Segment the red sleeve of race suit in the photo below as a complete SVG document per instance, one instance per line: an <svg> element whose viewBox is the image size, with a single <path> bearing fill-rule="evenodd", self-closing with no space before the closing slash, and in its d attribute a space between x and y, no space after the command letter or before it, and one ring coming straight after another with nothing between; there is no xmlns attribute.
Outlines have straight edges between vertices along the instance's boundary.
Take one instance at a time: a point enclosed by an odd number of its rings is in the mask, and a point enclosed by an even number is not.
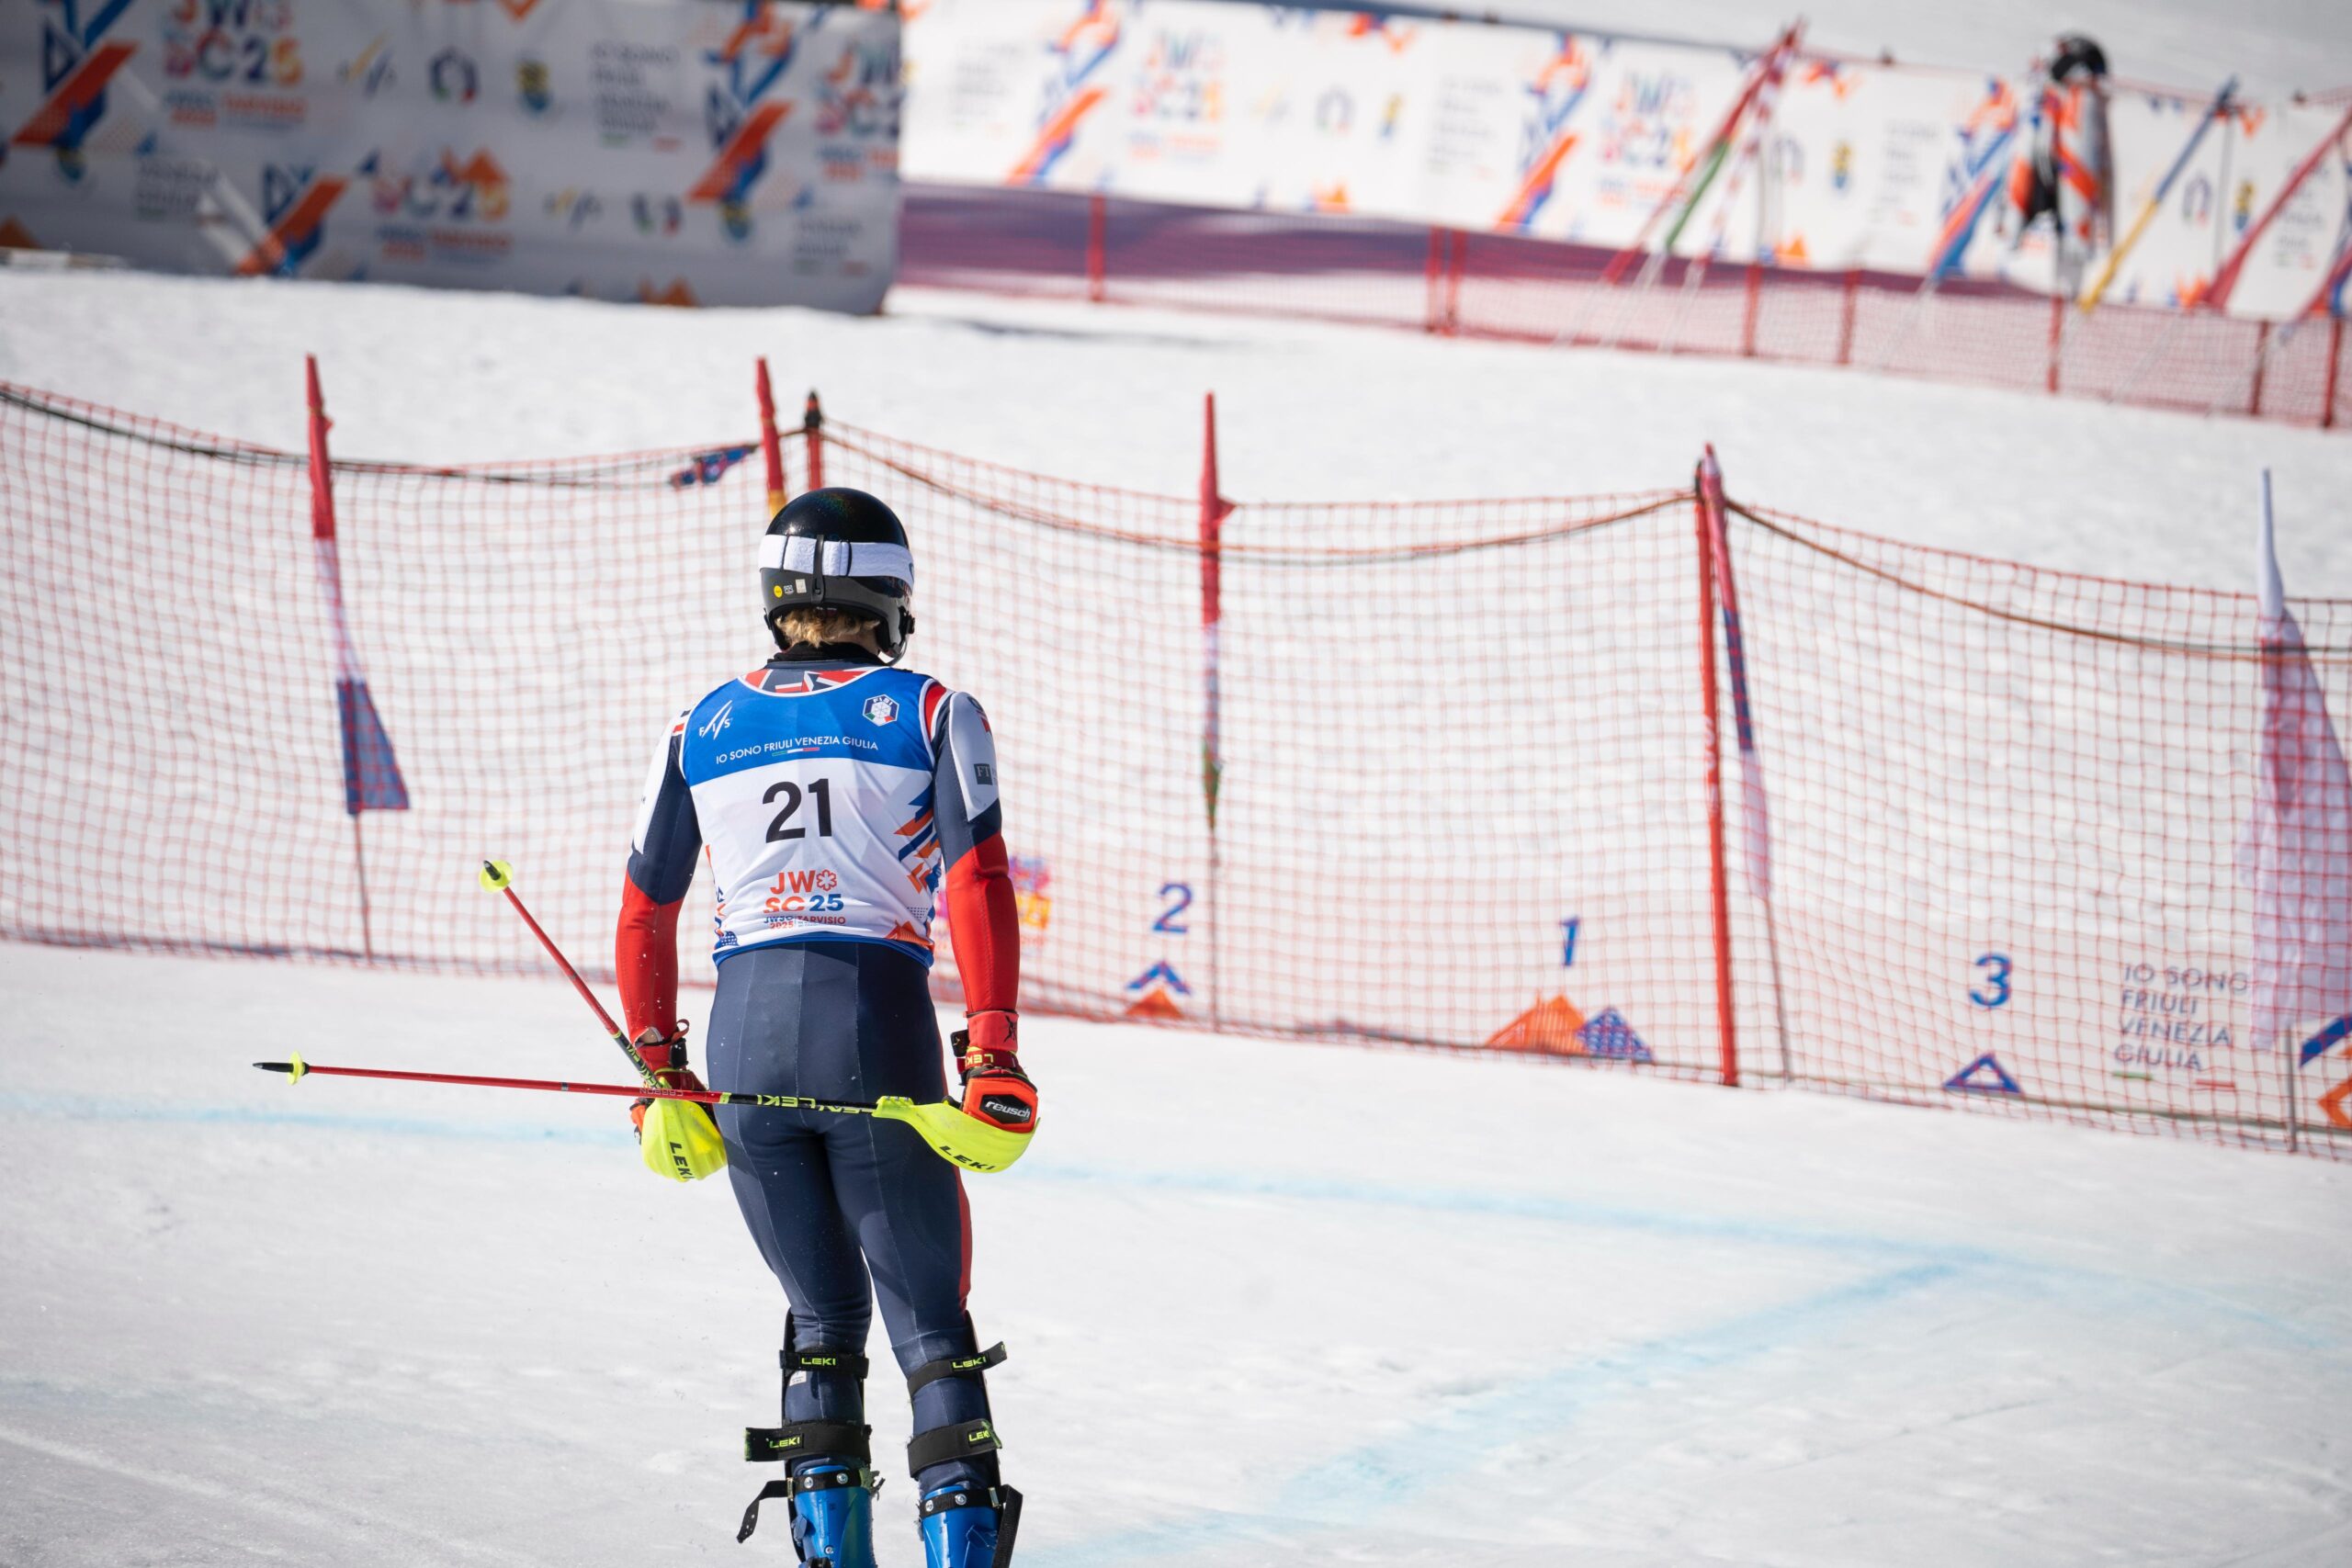
<svg viewBox="0 0 2352 1568"><path fill-rule="evenodd" d="M954 694L938 700L934 714L934 810L945 868L943 897L967 1011L1016 1010L1020 960L1018 916L1002 833L992 735L979 705L966 694Z"/></svg>
<svg viewBox="0 0 2352 1568"><path fill-rule="evenodd" d="M682 773L681 752L686 716L681 715L673 724L648 779L635 827L616 936L616 966L627 1030L633 1040L649 1026L666 1037L675 1029L678 973L676 933L681 904L691 881L701 841L691 795ZM648 1061L656 1067L668 1065L648 1054Z"/></svg>

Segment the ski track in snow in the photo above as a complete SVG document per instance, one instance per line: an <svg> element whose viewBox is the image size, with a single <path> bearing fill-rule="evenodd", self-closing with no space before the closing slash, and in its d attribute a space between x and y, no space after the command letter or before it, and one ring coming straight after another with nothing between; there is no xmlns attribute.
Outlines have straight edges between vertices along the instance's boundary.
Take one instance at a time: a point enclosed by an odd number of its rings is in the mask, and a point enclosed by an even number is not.
<svg viewBox="0 0 2352 1568"><path fill-rule="evenodd" d="M1307 1434L1250 1450L1248 1496L1198 1495L1181 1475L1170 1485L1136 1485L1134 1461L1116 1460L1103 1480L1113 1493L1113 1517L1098 1504L1085 1519L1067 1517L1080 1476L1031 1467L1012 1472L1037 1504L1021 1560L1038 1568L1072 1568L1097 1563L1682 1563L1687 1561L1863 1561L1846 1553L1815 1558L1760 1542L1755 1555L1668 1534L1648 1548L1544 1527L1533 1538L1513 1539L1509 1521L1479 1521L1456 1539L1429 1522L1498 1484L1519 1503L1511 1485L1566 1465L1554 1486L1573 1515L1579 1498L1642 1483L1657 1457L1643 1442L1740 1417L1781 1427L1793 1370L1802 1386L1847 1379L1844 1353L1922 1316L1972 1331L2025 1311L2024 1328L2120 1321L2158 1311L2174 1333L2191 1333L2204 1347L2159 1352L2159 1362L2132 1369L2140 1380L2161 1380L2206 1357L2244 1357L2247 1340L2262 1340L2325 1388L2352 1389L2340 1314L2304 1321L2267 1307L2263 1292L2211 1278L2199 1267L2117 1269L2050 1257L2047 1246L2008 1247L2000 1230L1962 1241L1807 1213L1804 1198L1755 1214L1719 1210L1702 1201L1635 1203L1599 1195L1443 1180L1445 1134L1419 1155L1411 1145L1389 1152L1398 1178L1357 1178L1317 1168L1272 1168L1245 1137L1200 1169L1147 1163L1090 1128L1069 1128L1094 1145L1076 1162L1044 1155L987 1194L991 1202L1046 1201L1143 1213L1144 1224L1084 1225L1070 1240L1098 1268L1124 1236L1145 1244L1161 1227L1151 1217L1272 1206L1303 1235L1356 1219L1410 1251L1416 1239L1491 1222L1521 1260L1601 1260L1652 1245L1702 1260L1702 1274L1730 1281L1762 1273L1749 1258L1795 1256L1802 1282L1758 1301L1739 1283L1725 1283L1735 1307L1703 1312L1695 1321L1566 1359L1530 1359L1514 1344L1500 1368L1406 1391L1361 1427L1323 1427L1311 1409L1251 1408L1243 1423L1307 1416ZM0 1444L40 1458L126 1477L254 1519L276 1555L309 1556L296 1538L365 1540L374 1561L606 1561L599 1550L612 1540L612 1520L595 1539L575 1538L555 1560L421 1526L396 1509L284 1497L281 1486L219 1479L102 1453L99 1446L24 1427L26 1420L71 1431L98 1405L103 1422L131 1422L142 1432L203 1432L222 1420L240 1432L292 1416L343 1426L356 1419L346 1404L287 1411L281 1389L239 1389L208 1382L194 1404L164 1385L92 1388L15 1373L0 1382L12 1420L0 1420ZM415 1154L416 1145L458 1147L484 1139L484 1121L383 1110L316 1110L190 1096L182 1101L63 1088L60 1090L0 1090L0 1122L21 1128L127 1128L212 1140L277 1133L295 1140L284 1156L300 1162L315 1148L379 1170L395 1187L413 1170L434 1170L437 1157ZM343 996L415 997L431 1011L461 1008L479 982L356 976L318 968L104 957L96 965L130 997L109 1028L101 1005L101 1037L139 1035L139 997L176 980L198 989L242 989L246 978L264 978L291 996L291 1016L308 1016ZM1907 1409L1900 1391L1846 1432L1782 1455L1721 1455L1770 1474L1830 1473L1874 1463L1891 1448L2085 1400L2078 1388L1975 1393L1967 1399ZM2098 1161L2098 1148L2144 1167L2143 1155L2195 1167L2220 1158L2228 1169L2280 1170L2302 1181L2335 1182L2336 1171L2209 1149L2183 1149L2056 1128L1954 1127L1962 1145L1974 1134L2029 1135L2006 1150L2012 1159L2045 1140L2051 1152ZM518 1190L557 1180L583 1161L607 1168L634 1161L628 1136L602 1117L543 1127L522 1109L495 1145L499 1159L527 1159L556 1168ZM1131 1046L1163 1048L1160 1034L1042 1022L1041 1056L1051 1063L1055 1043L1083 1043L1089 1069L1104 1076L1120 1101L1141 1094L1148 1066ZM1313 1081L1317 1103L1343 1097L1356 1051L1311 1051L1245 1042L1194 1042L1198 1048L1239 1061L1264 1053L1281 1078ZM435 1415L423 1427L395 1413L361 1419L368 1443L391 1454L447 1442L492 1456L497 1439L463 1421L463 1396L455 1392L457 1426ZM1478 1104L1479 1064L1385 1055L1383 1068L1400 1067L1460 1111ZM2340 1470L2323 1478L2339 1516L2292 1543L2273 1540L2241 1561L2319 1564L2346 1526ZM1596 1089L1592 1075L1536 1070L1521 1086L1574 1124L1577 1100ZM1802 1096L1733 1096L1731 1118L1747 1106L1855 1122L1858 1107ZM555 1441L572 1464L592 1464L601 1447L629 1443L625 1422L604 1432L534 1432L533 1442ZM1960 1120L1862 1106L1858 1127L1897 1141L1920 1123L1948 1129ZM1414 1348L1441 1335L1427 1324L1396 1324L1393 1344L1370 1371L1374 1379L1404 1371ZM1670 1120L1681 1107L1727 1100L1701 1089L1637 1083L1653 1111ZM689 1450L639 1455L646 1472L707 1480L710 1464ZM0 988L18 992L50 954L0 947ZM1141 1321L1121 1328L1127 1352L1146 1354L1174 1321L1159 1321L1148 1303L1135 1303ZM1009 1383L1033 1427L1049 1421L1055 1389ZM1085 1264L1057 1253L1024 1261L1052 1278ZM714 1539L723 1519L689 1517L679 1521L682 1535ZM1727 1380L1741 1384L1726 1413L1713 1390ZM1623 1429L1634 1429L1631 1453L1612 1453ZM395 1093L373 1098L390 1108L420 1100ZM1926 1550L1918 1561L1979 1561ZM1674 1411L1694 1400L1718 1403L1683 1416ZM533 1304L514 1298L516 1321L526 1321ZM1281 1353L1269 1347L1241 1347L1250 1358ZM2094 1561L2062 1551L2036 1561ZM182 1077L189 1063L158 1057ZM1868 1497L1852 1497L1848 1506L1868 1515ZM2153 1553L2142 1561L2202 1561ZM530 987L491 982L504 995ZM1453 1100L1453 1089L1467 1089L1471 1100ZM69 1552L44 1561L89 1562ZM265 1024L260 1035L276 1046L277 1035ZM352 1227L369 1228L369 1215L359 1213ZM561 1000L541 998L557 1017ZM331 1358L321 1374L335 1382ZM0 1454L0 1472L17 1470ZM577 1030L558 1030L569 1045ZM197 1081L218 1081L211 1068Z"/></svg>

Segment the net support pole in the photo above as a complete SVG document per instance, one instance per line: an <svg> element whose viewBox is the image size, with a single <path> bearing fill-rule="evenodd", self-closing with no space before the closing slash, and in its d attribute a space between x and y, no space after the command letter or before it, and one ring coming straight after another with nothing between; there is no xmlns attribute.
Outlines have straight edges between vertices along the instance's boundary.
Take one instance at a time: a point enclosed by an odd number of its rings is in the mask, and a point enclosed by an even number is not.
<svg viewBox="0 0 2352 1568"><path fill-rule="evenodd" d="M787 488L768 365L764 355L755 360L755 387L760 424L760 443L763 461L767 512L771 518L786 505Z"/></svg>
<svg viewBox="0 0 2352 1568"><path fill-rule="evenodd" d="M1222 906L1220 897L1221 866L1216 817L1222 776L1220 673L1221 594L1221 530L1224 518L1231 509L1220 493L1215 396L1213 391L1204 394L1202 472L1200 479L1199 541L1204 690L1202 780L1208 850L1209 954L1208 992L1211 1028L1222 1027L1221 969Z"/></svg>
<svg viewBox="0 0 2352 1568"><path fill-rule="evenodd" d="M350 684L356 677L343 604L328 434L330 423L324 411L322 385L315 355L305 355L308 417L308 464L311 492L311 519L314 561L337 645L339 727L345 752L346 811L352 826L357 904L366 961L373 964L372 913L367 876L361 805L351 787L351 716L344 710Z"/></svg>
<svg viewBox="0 0 2352 1568"><path fill-rule="evenodd" d="M1091 302L1103 302L1107 292L1107 197L1099 190L1091 194L1089 199L1086 252L1087 296Z"/></svg>
<svg viewBox="0 0 2352 1568"><path fill-rule="evenodd" d="M818 392L813 388L808 395L804 407L803 433L808 489L814 490L825 487L823 458L823 416Z"/></svg>
<svg viewBox="0 0 2352 1568"><path fill-rule="evenodd" d="M1842 287L1837 364L1842 367L1849 366L1851 362L1860 276L1860 267L1850 267L1846 271Z"/></svg>
<svg viewBox="0 0 2352 1568"><path fill-rule="evenodd" d="M1739 611L1728 521L1729 512L1719 462L1711 443L1704 447L1699 475L1726 658L1731 678L1736 737L1741 761L1743 842L1750 890L1760 905L1774 1013L1781 1082L1792 1081L1792 1065L1770 863L1770 838L1742 619Z"/></svg>
<svg viewBox="0 0 2352 1568"><path fill-rule="evenodd" d="M2063 293L2054 293L2051 297L2047 340L2046 391L2052 396L2057 395L2061 389L2061 368L2064 357L2067 307L2067 300Z"/></svg>
<svg viewBox="0 0 2352 1568"><path fill-rule="evenodd" d="M1709 891L1721 1083L1736 1088L1739 1081L1733 991L1724 818L1721 780L1721 753L1714 631L1714 567L1708 506L1702 487L1693 486L1699 583L1701 691L1703 719L1703 768L1709 855Z"/></svg>
<svg viewBox="0 0 2352 1568"><path fill-rule="evenodd" d="M1460 303L1463 280L1466 264L1467 232L1457 229L1449 231L1452 245L1446 285L1444 310L1444 331L1447 335L1457 335L1460 330Z"/></svg>
<svg viewBox="0 0 2352 1568"><path fill-rule="evenodd" d="M1441 227L1432 224L1429 231L1428 248L1425 267L1425 332L1436 335L1441 330L1441 299L1440 284L1443 257L1444 232Z"/></svg>
<svg viewBox="0 0 2352 1568"><path fill-rule="evenodd" d="M2324 430L2332 429L2335 422L2335 412L2337 397L2343 345L2343 316L2331 313L2327 364L2325 369L2320 426Z"/></svg>

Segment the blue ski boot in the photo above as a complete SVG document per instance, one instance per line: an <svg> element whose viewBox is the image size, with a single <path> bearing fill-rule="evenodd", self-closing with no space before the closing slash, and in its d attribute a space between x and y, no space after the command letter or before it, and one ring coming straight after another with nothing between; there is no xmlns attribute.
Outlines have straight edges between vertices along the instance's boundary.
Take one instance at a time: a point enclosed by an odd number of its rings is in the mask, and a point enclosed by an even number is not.
<svg viewBox="0 0 2352 1568"><path fill-rule="evenodd" d="M780 1427L746 1429L744 1457L753 1462L785 1461L786 1477L765 1484L745 1511L737 1540L745 1541L754 1532L763 1502L789 1499L791 1537L798 1562L808 1568L876 1568L872 1527L872 1499L881 1484L870 1469L870 1428L862 1422L865 1355L844 1348L799 1345L795 1319L787 1313L784 1348L778 1359L786 1379L783 1399L785 1420Z"/></svg>
<svg viewBox="0 0 2352 1568"><path fill-rule="evenodd" d="M872 1491L859 1473L839 1466L813 1466L795 1478L792 1540L800 1562L811 1568L876 1568L871 1521Z"/></svg>
<svg viewBox="0 0 2352 1568"><path fill-rule="evenodd" d="M918 1521L926 1551L927 1568L1006 1568L1011 1563L1021 1506L1021 1494L1009 1486L984 1487L967 1483L940 1486L922 1497Z"/></svg>

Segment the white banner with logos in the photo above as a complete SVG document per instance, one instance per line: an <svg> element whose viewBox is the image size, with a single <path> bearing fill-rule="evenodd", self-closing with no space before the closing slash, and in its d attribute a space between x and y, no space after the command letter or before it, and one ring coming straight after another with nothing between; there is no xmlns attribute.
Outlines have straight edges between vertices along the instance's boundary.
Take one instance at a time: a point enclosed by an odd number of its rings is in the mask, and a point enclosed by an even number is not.
<svg viewBox="0 0 2352 1568"><path fill-rule="evenodd" d="M806 4L712 4L698 0L10 0L0 11L0 243L102 254L167 270L449 285L677 303L803 304L852 311L876 310L896 269L900 90L899 19L888 11Z"/></svg>
<svg viewBox="0 0 2352 1568"><path fill-rule="evenodd" d="M1339 212L1614 247L1632 244L1685 171L1703 167L1713 133L1757 70L1768 39L1734 49L1476 22L1193 0L933 0L907 6L907 177L926 182L1023 186L1276 212ZM1676 254L1925 276L1946 244L1964 234L1959 273L2048 289L2055 273L2048 220L2019 231L2006 194L2031 136L2033 83L2022 69L2014 76L1797 57L1774 95L1762 135L1741 134L1678 236ZM2106 298L2165 305L2194 299L2340 116L2340 107L2243 104L2210 130ZM2335 148L2262 233L2228 302L2232 314L2284 318L2312 299L2346 242L2352 183ZM2186 146L2208 104L2115 86L2108 92L2115 232L2121 233Z"/></svg>

